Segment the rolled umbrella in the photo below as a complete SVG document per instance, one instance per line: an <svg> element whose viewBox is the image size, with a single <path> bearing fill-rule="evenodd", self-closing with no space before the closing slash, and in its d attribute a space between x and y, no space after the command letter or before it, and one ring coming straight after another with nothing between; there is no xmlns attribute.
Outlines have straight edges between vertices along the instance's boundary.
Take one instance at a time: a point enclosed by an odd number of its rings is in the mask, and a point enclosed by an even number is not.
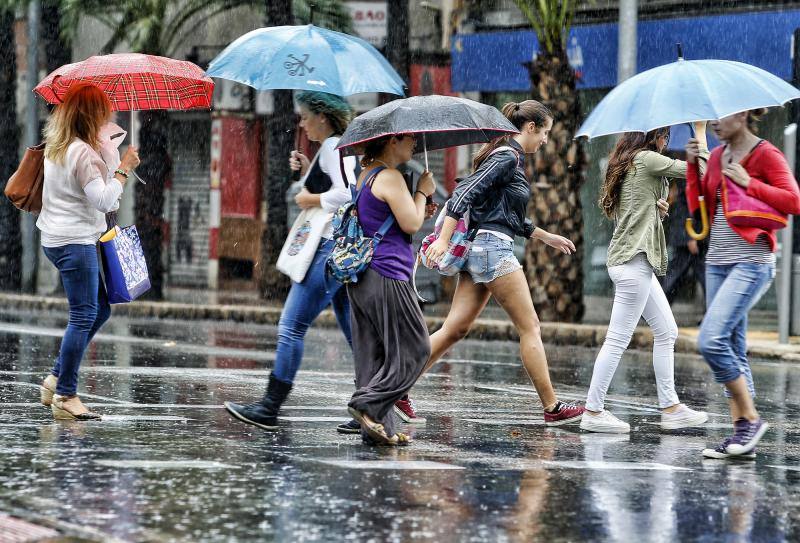
<svg viewBox="0 0 800 543"><path fill-rule="evenodd" d="M241 36L225 48L210 64L207 72L209 76L222 78L245 84L259 90L282 89L321 91L341 96L372 92L381 92L403 96L404 83L402 79L383 56L372 45L360 38L346 34L309 25L299 26L280 26L257 29Z"/></svg>
<svg viewBox="0 0 800 543"><path fill-rule="evenodd" d="M596 137L627 132L648 132L657 128L705 120L715 120L740 112L759 108L781 106L789 101L800 97L798 89L766 71L744 63L724 60L680 60L645 71L627 80L613 89L595 108L577 132L576 137Z"/></svg>
<svg viewBox="0 0 800 543"><path fill-rule="evenodd" d="M490 141L496 138L520 133L515 126L495 107L463 98L437 95L430 95L398 99L378 107L357 117L351 122L339 141L338 147L344 156L363 153L364 145L368 142L388 135L413 134L417 137L415 153L449 147Z"/></svg>

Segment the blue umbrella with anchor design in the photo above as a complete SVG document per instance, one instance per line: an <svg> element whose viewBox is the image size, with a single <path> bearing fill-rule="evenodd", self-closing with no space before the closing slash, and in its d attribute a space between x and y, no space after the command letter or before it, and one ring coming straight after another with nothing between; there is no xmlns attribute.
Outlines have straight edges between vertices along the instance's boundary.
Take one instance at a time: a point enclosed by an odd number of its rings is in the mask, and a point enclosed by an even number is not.
<svg viewBox="0 0 800 543"><path fill-rule="evenodd" d="M320 91L341 96L372 92L383 92L402 96L404 83L402 79L383 56L368 42L350 35L309 25L260 28L243 35L226 47L210 64L207 72L209 76L222 78L245 84L259 90L286 89Z"/></svg>

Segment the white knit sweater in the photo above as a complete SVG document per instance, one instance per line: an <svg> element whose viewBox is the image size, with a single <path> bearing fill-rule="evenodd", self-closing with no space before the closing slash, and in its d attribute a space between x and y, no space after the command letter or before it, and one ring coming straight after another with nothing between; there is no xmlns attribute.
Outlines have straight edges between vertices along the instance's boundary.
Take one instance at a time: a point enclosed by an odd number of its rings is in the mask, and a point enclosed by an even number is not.
<svg viewBox="0 0 800 543"><path fill-rule="evenodd" d="M101 148L99 153L77 137L69 146L65 158L61 164L45 158L42 209L36 224L41 231L41 244L45 247L56 247L72 244L94 245L106 229L105 212L117 210L122 192L122 184L113 177L113 172L119 167L120 158L117 146L124 138L124 130L109 122L101 131ZM108 209L98 209L86 194L85 187L91 183L96 186L98 181L104 184L113 204ZM109 140L110 136L121 132L122 136Z"/></svg>

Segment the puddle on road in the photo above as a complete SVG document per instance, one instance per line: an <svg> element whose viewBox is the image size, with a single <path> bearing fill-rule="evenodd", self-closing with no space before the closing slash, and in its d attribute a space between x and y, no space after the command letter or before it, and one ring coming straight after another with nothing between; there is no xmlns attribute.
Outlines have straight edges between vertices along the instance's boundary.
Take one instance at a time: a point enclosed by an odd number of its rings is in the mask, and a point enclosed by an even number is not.
<svg viewBox="0 0 800 543"><path fill-rule="evenodd" d="M302 370L281 416L281 430L270 433L235 421L223 410L223 401L256 401L262 394L274 355L275 328L244 325L133 323L114 318L105 332L149 341L100 341L89 346L81 375L81 393L106 419L94 424L59 424L38 403L38 382L51 364L59 343L51 336L0 334L0 442L9 445L0 457L0 509L12 501L48 516L114 534L124 540L183 541L341 540L490 541L580 540L625 540L631 528L643 539L696 540L710 533L732 540L753 538L753 525L766 540L797 540L797 527L774 520L794 517L796 505L786 498L786 485L797 477L800 373L769 365L753 365L763 415L773 424L756 461L739 470L722 461L709 470L699 454L708 439L730 429L724 417L717 417L696 436L661 433L650 357L634 355L621 364L610 391L608 407L635 420L631 435L594 435L544 426L540 404L518 359L518 344L466 340L453 349L449 363L436 366L436 378L422 378L412 392L420 415L427 418L427 425L397 425L415 439L408 448L375 449L364 446L358 436L340 436L334 426L349 419L344 409L353 390L351 353L338 331L311 328ZM548 348L552 380L560 398L583 401L591 375L593 350ZM703 361L677 356L675 365L680 397L693 407L725 414L726 402ZM176 352L188 342L196 345L192 357ZM718 513L728 503L745 505L729 508L728 516Z"/></svg>
<svg viewBox="0 0 800 543"><path fill-rule="evenodd" d="M309 460L318 463L347 469L368 470L411 470L415 471L428 470L463 470L465 467L430 461L392 461L370 460L359 461L353 460L325 459L313 458Z"/></svg>
<svg viewBox="0 0 800 543"><path fill-rule="evenodd" d="M123 469L164 470L177 470L198 469L202 470L233 469L237 466L215 461L189 460L157 461L158 460L95 460L94 463L101 466Z"/></svg>

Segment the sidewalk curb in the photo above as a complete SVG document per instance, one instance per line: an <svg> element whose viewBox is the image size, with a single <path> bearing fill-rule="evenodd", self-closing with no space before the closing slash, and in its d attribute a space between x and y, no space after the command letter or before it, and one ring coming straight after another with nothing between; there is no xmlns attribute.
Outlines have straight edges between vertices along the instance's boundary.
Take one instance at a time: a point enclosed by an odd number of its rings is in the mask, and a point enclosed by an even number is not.
<svg viewBox="0 0 800 543"><path fill-rule="evenodd" d="M170 302L138 301L134 303L113 305L113 315L141 318L196 320L213 320L270 325L278 325L282 308L273 306L225 305L208 304L204 305ZM600 348L605 337L607 326L597 325L546 322L540 324L543 343L552 345ZM0 306L22 310L67 312L68 306L66 298L10 293L0 293ZM468 337L485 340L518 340L518 335L511 321L487 319L477 319ZM755 357L800 362L800 348L789 346L783 346L763 341L749 344L748 353ZM695 334L682 330L677 339L674 351L684 354L698 354ZM653 338L649 328L636 328L630 348L646 350L651 349ZM331 310L325 310L316 321L315 325L330 328L338 326ZM426 322L431 333L441 327L444 318L428 316Z"/></svg>

